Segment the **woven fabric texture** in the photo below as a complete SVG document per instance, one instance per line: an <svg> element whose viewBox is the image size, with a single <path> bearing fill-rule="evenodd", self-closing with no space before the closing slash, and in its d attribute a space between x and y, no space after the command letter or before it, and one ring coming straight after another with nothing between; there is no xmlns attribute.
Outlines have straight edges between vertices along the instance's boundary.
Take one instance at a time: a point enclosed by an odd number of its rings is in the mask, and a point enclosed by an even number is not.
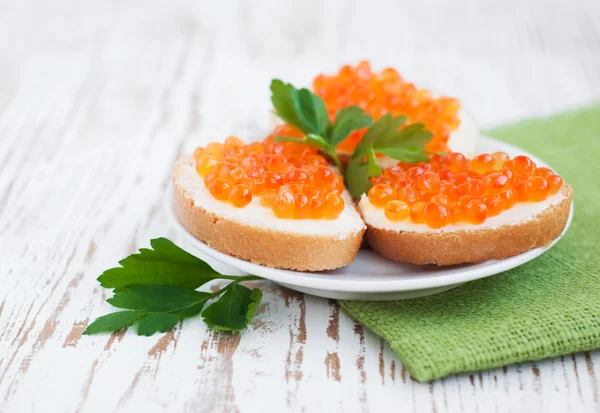
<svg viewBox="0 0 600 413"><path fill-rule="evenodd" d="M499 275L472 282L442 294L418 299L389 302L370 302L344 301L340 303L345 312L386 340L414 378L420 381L426 381L453 373L482 370L518 362L537 360L600 347L600 104L543 119L535 119L487 131L486 135L514 144L545 160L574 188L574 217L572 225L565 237L547 253L524 265Z"/></svg>

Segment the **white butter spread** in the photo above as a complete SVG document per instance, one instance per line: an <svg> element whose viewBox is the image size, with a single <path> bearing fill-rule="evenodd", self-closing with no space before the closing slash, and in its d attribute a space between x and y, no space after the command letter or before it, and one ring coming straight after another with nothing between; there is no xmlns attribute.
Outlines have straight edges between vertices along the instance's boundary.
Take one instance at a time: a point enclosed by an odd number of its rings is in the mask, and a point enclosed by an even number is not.
<svg viewBox="0 0 600 413"><path fill-rule="evenodd" d="M366 223L371 226L383 229L395 231L428 232L450 232L460 230L469 230L492 229L496 228L509 224L516 224L530 219L550 206L560 203L566 196L561 191L556 194L549 197L545 200L540 202L528 202L518 203L514 206L496 216L488 218L482 223L477 225L471 224L464 222L448 225L439 229L435 229L431 228L425 224L419 224L413 223L410 219L394 222L387 219L383 208L379 208L371 204L367 196L364 193L359 203L358 207Z"/></svg>
<svg viewBox="0 0 600 413"><path fill-rule="evenodd" d="M238 208L230 204L215 199L209 192L204 183L203 178L198 175L195 169L192 156L188 156L180 160L180 174L176 179L180 187L184 188L187 196L193 200L195 205L202 207L206 211L226 219L230 219L254 227L261 227L266 229L297 234L304 234L326 236L333 236L339 239L344 239L366 227L354 206L349 193L345 190L342 195L345 202L345 208L337 219L333 220L319 219L282 219L275 216L270 208L266 208L260 205L258 197L254 197L250 204L242 208Z"/></svg>

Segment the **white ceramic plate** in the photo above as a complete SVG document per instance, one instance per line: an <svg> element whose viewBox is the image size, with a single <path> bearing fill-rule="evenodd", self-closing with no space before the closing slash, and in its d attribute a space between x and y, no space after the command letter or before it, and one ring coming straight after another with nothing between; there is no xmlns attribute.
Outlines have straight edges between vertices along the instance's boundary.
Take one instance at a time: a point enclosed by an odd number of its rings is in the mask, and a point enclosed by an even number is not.
<svg viewBox="0 0 600 413"><path fill-rule="evenodd" d="M217 261L208 260L217 270L236 275L252 274L268 279L291 289L318 296L337 299L380 301L413 298L439 293L456 287L466 282L497 274L523 264L546 252L565 234L571 223L573 215L573 204L566 226L561 235L548 247L538 248L504 260L440 267L432 265L420 266L400 263L385 259L369 249L361 249L353 263L345 267L330 271L310 273L269 268L227 255L213 249L203 242L197 239L180 224L174 213L172 202L172 188L168 187L165 196L165 208L171 222L177 231L185 238L187 245L204 258L209 257ZM527 155L539 165L548 166L545 162L514 146L486 137L481 137L478 147L480 153L491 153L497 151L504 151L512 157L521 154Z"/></svg>

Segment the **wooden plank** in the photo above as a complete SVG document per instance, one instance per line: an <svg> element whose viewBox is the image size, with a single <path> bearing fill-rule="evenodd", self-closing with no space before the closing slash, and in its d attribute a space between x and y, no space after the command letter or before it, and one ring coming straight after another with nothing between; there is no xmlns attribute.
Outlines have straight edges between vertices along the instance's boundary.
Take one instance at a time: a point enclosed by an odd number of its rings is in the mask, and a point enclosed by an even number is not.
<svg viewBox="0 0 600 413"><path fill-rule="evenodd" d="M483 126L560 110L599 98L600 11L594 1L579 0L566 5L559 0L481 4L474 1L393 3L302 2L283 4L268 1L222 2L221 7L177 1L163 7L150 7L142 1L77 4L63 0L56 3L0 5L0 290L0 374L0 412L26 411L267 412L300 411L373 412L386 410L451 412L522 411L595 411L599 410L598 351L446 378L423 384L414 381L386 343L348 318L335 302L296 293L267 282L259 284L266 294L252 327L240 335L210 332L199 319L187 320L167 334L146 338L130 333L88 337L80 336L92 319L111 310L95 278L100 272L159 235L180 241L169 227L160 205L174 159L203 140L220 139L234 132L246 138L262 132L269 124L268 80L275 76L306 84L315 73L366 57L378 65L395 65L409 79L458 95Z"/></svg>

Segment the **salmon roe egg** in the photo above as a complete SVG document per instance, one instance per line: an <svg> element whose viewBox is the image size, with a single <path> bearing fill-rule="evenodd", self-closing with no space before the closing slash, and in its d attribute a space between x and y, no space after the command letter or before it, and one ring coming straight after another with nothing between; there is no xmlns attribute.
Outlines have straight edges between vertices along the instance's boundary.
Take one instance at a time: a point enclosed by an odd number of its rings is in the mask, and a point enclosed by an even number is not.
<svg viewBox="0 0 600 413"><path fill-rule="evenodd" d="M325 209L325 201L323 197L319 195L316 195L310 198L310 206L311 208L310 213L310 217L314 219L318 219L323 218L324 213Z"/></svg>
<svg viewBox="0 0 600 413"><path fill-rule="evenodd" d="M471 165L472 170L479 174L485 173L493 169L495 164L495 161L492 155L488 154L482 154L477 156L472 160Z"/></svg>
<svg viewBox="0 0 600 413"><path fill-rule="evenodd" d="M464 196L470 194L470 195L479 196L483 195L484 191L484 182L480 179L470 179L469 181L462 184L458 186Z"/></svg>
<svg viewBox="0 0 600 413"><path fill-rule="evenodd" d="M448 168L451 172L456 173L463 171L468 168L468 161L464 155L460 153L454 152L447 155L447 164Z"/></svg>
<svg viewBox="0 0 600 413"><path fill-rule="evenodd" d="M560 176L555 174L551 174L551 175L546 176L546 180L547 180L550 186L550 195L554 195L555 194L559 191L563 184L563 180Z"/></svg>
<svg viewBox="0 0 600 413"><path fill-rule="evenodd" d="M266 189L265 179L263 175L259 172L255 172L251 174L250 173L249 178L252 180L253 184L252 194L255 195L261 195Z"/></svg>
<svg viewBox="0 0 600 413"><path fill-rule="evenodd" d="M484 179L484 185L485 191L493 193L499 193L503 192L507 189L509 189L511 184L510 180L507 176L500 173L494 173L487 175Z"/></svg>
<svg viewBox="0 0 600 413"><path fill-rule="evenodd" d="M323 214L326 219L336 219L340 215L344 208L344 202L343 198L339 195L335 193L328 193L325 199L325 204Z"/></svg>
<svg viewBox="0 0 600 413"><path fill-rule="evenodd" d="M534 176L529 178L530 185L527 189L527 197L529 201L537 202L542 201L546 199L550 193L550 186L548 182L545 178L538 176Z"/></svg>
<svg viewBox="0 0 600 413"><path fill-rule="evenodd" d="M198 174L203 177L207 175L210 171L217 163L217 159L215 156L208 154L204 153L199 155L195 163L195 167Z"/></svg>
<svg viewBox="0 0 600 413"><path fill-rule="evenodd" d="M269 171L264 173L265 181L265 185L266 189L278 189L283 183L283 179L281 175L280 174L276 172Z"/></svg>
<svg viewBox="0 0 600 413"><path fill-rule="evenodd" d="M228 199L231 188L231 183L222 178L215 178L210 184L208 188L213 197L218 200L224 200Z"/></svg>
<svg viewBox="0 0 600 413"><path fill-rule="evenodd" d="M514 183L515 182L517 177L514 171L511 169L507 167L502 167L498 172L503 175L507 177L511 183Z"/></svg>
<svg viewBox="0 0 600 413"><path fill-rule="evenodd" d="M411 219L414 223L424 223L425 221L424 214L424 210L426 203L424 202L415 202L411 207L410 215Z"/></svg>
<svg viewBox="0 0 600 413"><path fill-rule="evenodd" d="M440 193L444 195L449 203L453 203L457 202L461 195L461 192L459 188L451 182L442 182L440 189Z"/></svg>
<svg viewBox="0 0 600 413"><path fill-rule="evenodd" d="M232 150L236 148L236 147L240 147L244 144L242 140L234 136L229 136L231 137L226 138L224 145L224 150L227 152Z"/></svg>
<svg viewBox="0 0 600 413"><path fill-rule="evenodd" d="M296 182L301 183L308 182L310 178L310 177L307 172L303 170L298 168L293 168L295 169L292 169L286 174L284 179L286 183L294 183Z"/></svg>
<svg viewBox="0 0 600 413"><path fill-rule="evenodd" d="M502 204L501 205L503 210L506 210L511 208L517 203L517 199L516 190L514 189L509 189L504 192L499 194L499 195L502 200Z"/></svg>
<svg viewBox="0 0 600 413"><path fill-rule="evenodd" d="M507 161L503 164L513 170L518 175L526 173L531 173L535 170L536 166L534 162L530 158L526 156L521 155L517 156L511 160Z"/></svg>
<svg viewBox="0 0 600 413"><path fill-rule="evenodd" d="M485 203L477 199L473 199L461 205L461 211L467 221L476 224L480 224L484 222L488 215L487 207Z"/></svg>
<svg viewBox="0 0 600 413"><path fill-rule="evenodd" d="M247 205L251 202L252 198L252 192L248 185L240 184L235 184L232 188L229 194L229 199L234 206L241 208Z"/></svg>
<svg viewBox="0 0 600 413"><path fill-rule="evenodd" d="M405 202L397 200L392 200L385 205L384 210L385 215L389 220L394 222L403 220L409 217L410 213L410 206Z"/></svg>
<svg viewBox="0 0 600 413"><path fill-rule="evenodd" d="M440 204L435 202L430 202L425 205L423 212L425 222L429 227L434 228L441 228L449 223L449 213L446 206Z"/></svg>
<svg viewBox="0 0 600 413"><path fill-rule="evenodd" d="M447 208L449 215L448 221L450 224L459 222L463 219L462 214L460 207L456 204L448 204Z"/></svg>
<svg viewBox="0 0 600 413"><path fill-rule="evenodd" d="M386 179L395 180L399 180L403 178L406 174L402 167L398 165L394 165L387 168L384 170L383 175Z"/></svg>
<svg viewBox="0 0 600 413"><path fill-rule="evenodd" d="M408 186L409 187L404 187L399 189L397 192L397 199L409 204L409 205L412 204L417 201L417 196L418 196L416 192L412 187Z"/></svg>
<svg viewBox="0 0 600 413"><path fill-rule="evenodd" d="M537 167L531 159L525 156L517 156L511 160L505 152L496 152L492 154L480 154L471 161L459 153L451 153L447 156L433 155L430 163L407 164L403 162L385 168L382 175L371 179L373 186L367 195L371 204L378 208L383 208L386 217L391 221L397 220L392 209L395 205L406 204L409 218L413 223L423 223L432 228L441 228L449 224L462 223L480 224L490 217L497 216L521 202L540 202L559 192L564 181L549 168Z"/></svg>
<svg viewBox="0 0 600 413"><path fill-rule="evenodd" d="M503 201L499 194L495 193L491 193L483 196L480 200L486 205L488 212L488 216L495 216L501 213L503 209L502 205Z"/></svg>
<svg viewBox="0 0 600 413"><path fill-rule="evenodd" d="M495 170L499 170L503 167L505 162L509 159L509 155L504 152L495 152L491 155L494 161L493 169Z"/></svg>
<svg viewBox="0 0 600 413"><path fill-rule="evenodd" d="M214 198L240 208L247 206L257 197L257 205L271 209L275 216L285 219L336 219L343 211L345 203L341 195L344 189L343 178L335 173L327 165L327 161L313 148L293 142L275 142L275 136L303 136L298 131L286 125L277 127L264 141L247 144L235 136L227 137L224 144L211 143L194 151L194 163L197 173L203 178L206 187Z"/></svg>
<svg viewBox="0 0 600 413"><path fill-rule="evenodd" d="M262 206L270 208L273 206L275 199L277 196L278 192L270 190L269 191L265 191L261 197L260 202L259 202Z"/></svg>
<svg viewBox="0 0 600 413"><path fill-rule="evenodd" d="M291 218L294 216L295 204L295 197L293 191L289 185L285 185L280 188L276 197L273 204L273 211L276 216L280 218Z"/></svg>
<svg viewBox="0 0 600 413"><path fill-rule="evenodd" d="M396 192L392 186L384 184L379 184L374 186L369 190L368 194L368 198L371 203L377 207L382 207L386 205L390 201L394 200L396 197Z"/></svg>
<svg viewBox="0 0 600 413"><path fill-rule="evenodd" d="M327 167L322 165L318 165L313 169L311 178L313 183L317 186L322 186L329 185L334 183L335 177L334 173Z"/></svg>
<svg viewBox="0 0 600 413"><path fill-rule="evenodd" d="M224 156L224 148L222 144L218 143L209 143L205 149L205 153L210 154L217 158L219 160L223 160Z"/></svg>
<svg viewBox="0 0 600 413"><path fill-rule="evenodd" d="M427 172L418 176L415 182L416 188L417 190L429 193L438 193L440 190L440 186L441 182L439 176L436 174L431 172Z"/></svg>
<svg viewBox="0 0 600 413"><path fill-rule="evenodd" d="M205 151L206 150L202 147L198 147L194 150L193 155L194 160L198 160L200 157Z"/></svg>
<svg viewBox="0 0 600 413"><path fill-rule="evenodd" d="M554 174L554 173L551 169L544 167L539 167L535 169L533 173L534 175L544 177L544 178L550 175Z"/></svg>
<svg viewBox="0 0 600 413"><path fill-rule="evenodd" d="M295 194L295 202L294 217L297 219L309 218L311 214L311 206L309 198L304 194L300 192Z"/></svg>
<svg viewBox="0 0 600 413"><path fill-rule="evenodd" d="M439 195L432 196L429 201L430 202L434 202L445 206L449 205L449 203L448 199L445 195L441 194L437 194Z"/></svg>

